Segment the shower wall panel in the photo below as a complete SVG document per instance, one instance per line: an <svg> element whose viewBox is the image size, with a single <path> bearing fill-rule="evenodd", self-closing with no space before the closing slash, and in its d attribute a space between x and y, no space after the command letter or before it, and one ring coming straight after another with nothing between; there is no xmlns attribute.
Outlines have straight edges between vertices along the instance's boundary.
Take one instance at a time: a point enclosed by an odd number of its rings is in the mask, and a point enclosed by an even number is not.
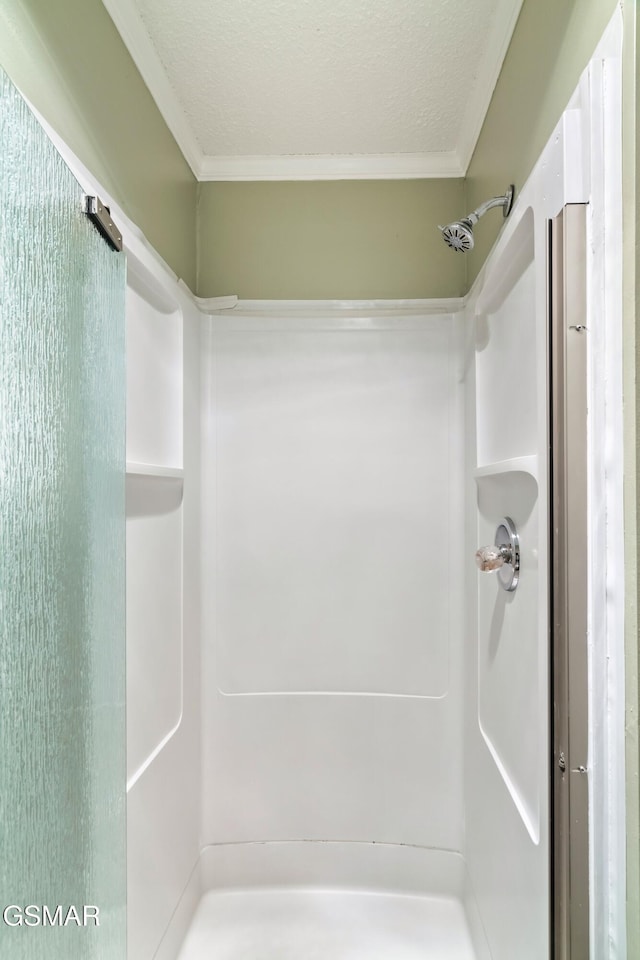
<svg viewBox="0 0 640 960"><path fill-rule="evenodd" d="M183 315L174 302L141 280L140 269L131 264L127 292L127 693L129 712L127 728L127 780L132 783L179 722L182 706L182 481L153 474L166 467L183 468ZM135 473L142 468L148 473Z"/></svg>
<svg viewBox="0 0 640 960"><path fill-rule="evenodd" d="M302 839L383 841L457 850L461 845L461 719L459 603L455 589L460 536L462 415L457 378L458 326L451 316L369 319L325 318L211 319L204 357L204 584L203 675L204 843Z"/></svg>
<svg viewBox="0 0 640 960"><path fill-rule="evenodd" d="M537 960L550 956L549 689L549 567L547 325L547 219L561 208L566 195L565 164L577 118L567 113L528 183L523 186L503 233L465 305L468 344L466 373L467 407L466 423L467 603L465 759L465 856L471 884L493 960L507 960L516 954L524 960ZM471 560L477 546L493 543L497 526L506 515L515 523L520 539L520 580L515 593L505 593L494 574L479 573ZM575 170L570 170L568 183L574 184Z"/></svg>
<svg viewBox="0 0 640 960"><path fill-rule="evenodd" d="M198 384L200 315L189 298L143 250L144 263L129 253L127 304L127 630L128 854L128 956L140 960L155 958L198 858L200 793L199 762L199 388Z"/></svg>
<svg viewBox="0 0 640 960"><path fill-rule="evenodd" d="M127 295L127 459L131 461L179 467L183 464L183 333L182 311L176 308L176 302L155 285L151 276L144 274L132 264L130 269Z"/></svg>

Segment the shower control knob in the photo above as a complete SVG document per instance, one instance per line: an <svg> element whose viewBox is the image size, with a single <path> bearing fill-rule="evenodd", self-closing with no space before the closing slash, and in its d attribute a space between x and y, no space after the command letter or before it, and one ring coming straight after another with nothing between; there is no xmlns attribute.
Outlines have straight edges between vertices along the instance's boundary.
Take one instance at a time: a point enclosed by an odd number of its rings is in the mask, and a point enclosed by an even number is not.
<svg viewBox="0 0 640 960"><path fill-rule="evenodd" d="M511 549L505 545L500 546L485 546L478 549L475 555L476 563L479 569L484 572L489 572L494 571L501 567L506 563L510 563L511 559Z"/></svg>
<svg viewBox="0 0 640 960"><path fill-rule="evenodd" d="M497 527L494 544L482 547L477 550L475 556L476 563L479 569L484 572L496 571L501 587L508 592L513 592L517 587L520 577L520 548L519 537L515 526L510 517L504 517Z"/></svg>

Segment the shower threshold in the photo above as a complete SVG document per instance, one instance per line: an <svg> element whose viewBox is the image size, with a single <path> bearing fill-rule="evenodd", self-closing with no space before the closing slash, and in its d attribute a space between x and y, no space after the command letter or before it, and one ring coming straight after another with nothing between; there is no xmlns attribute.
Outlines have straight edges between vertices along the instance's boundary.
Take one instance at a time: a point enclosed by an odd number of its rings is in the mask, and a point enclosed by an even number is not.
<svg viewBox="0 0 640 960"><path fill-rule="evenodd" d="M460 902L453 898L416 896L353 890L255 888L248 890L211 891L202 898L180 953L180 960L330 960L476 960L464 910Z"/></svg>

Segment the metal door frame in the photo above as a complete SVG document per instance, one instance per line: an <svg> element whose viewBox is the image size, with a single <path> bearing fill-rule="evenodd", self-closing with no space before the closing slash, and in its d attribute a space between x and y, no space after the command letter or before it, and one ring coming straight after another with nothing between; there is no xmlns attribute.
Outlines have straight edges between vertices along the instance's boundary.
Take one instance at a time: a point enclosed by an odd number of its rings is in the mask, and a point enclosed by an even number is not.
<svg viewBox="0 0 640 960"><path fill-rule="evenodd" d="M548 276L550 436L550 610L551 772L551 939L553 960L586 960L590 955L588 704L587 592L588 587L587 378L586 204L569 204L549 223L548 246Z"/></svg>

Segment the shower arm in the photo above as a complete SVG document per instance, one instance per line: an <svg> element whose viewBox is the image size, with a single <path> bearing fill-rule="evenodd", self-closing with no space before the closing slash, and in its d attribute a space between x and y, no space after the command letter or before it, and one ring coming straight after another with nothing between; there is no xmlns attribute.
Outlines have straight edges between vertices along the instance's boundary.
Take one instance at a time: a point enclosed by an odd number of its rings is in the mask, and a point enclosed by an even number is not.
<svg viewBox="0 0 640 960"><path fill-rule="evenodd" d="M458 252L466 252L473 249L474 245L473 230L481 217L491 208L501 206L503 210L503 217L506 218L510 214L513 204L515 189L514 185L510 185L504 195L491 198L478 206L473 212L462 218L444 226L438 225L440 230L447 245Z"/></svg>
<svg viewBox="0 0 640 960"><path fill-rule="evenodd" d="M513 202L514 191L512 186L504 195L493 198L484 202L469 215L465 219L471 222L471 224L476 224L481 217L491 208L499 206L503 206L503 216L506 218L510 213Z"/></svg>

